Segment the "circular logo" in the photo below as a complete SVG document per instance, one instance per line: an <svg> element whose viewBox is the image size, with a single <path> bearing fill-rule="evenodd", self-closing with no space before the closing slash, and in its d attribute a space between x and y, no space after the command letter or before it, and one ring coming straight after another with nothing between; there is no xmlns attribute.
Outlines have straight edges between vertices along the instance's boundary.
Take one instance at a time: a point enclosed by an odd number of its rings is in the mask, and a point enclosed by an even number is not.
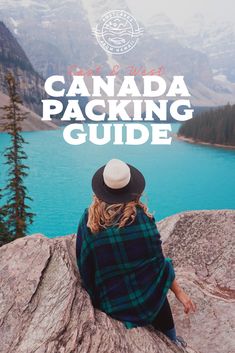
<svg viewBox="0 0 235 353"><path fill-rule="evenodd" d="M114 10L106 13L102 16L100 20L95 29L93 29L93 33L96 37L98 42L103 49L107 52L113 54L123 54L129 51L134 48L137 43L139 38L143 33L143 29L139 27L138 23L132 15L127 12L123 10Z"/></svg>

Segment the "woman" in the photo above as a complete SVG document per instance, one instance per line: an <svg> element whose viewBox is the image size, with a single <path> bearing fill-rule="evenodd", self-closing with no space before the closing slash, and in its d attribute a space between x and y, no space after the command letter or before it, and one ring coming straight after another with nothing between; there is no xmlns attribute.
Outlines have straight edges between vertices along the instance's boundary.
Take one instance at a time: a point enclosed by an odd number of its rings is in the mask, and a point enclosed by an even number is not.
<svg viewBox="0 0 235 353"><path fill-rule="evenodd" d="M150 324L162 332L178 345L187 346L182 338L176 336L175 326L167 297L167 293L170 288L184 307L185 312L195 311L195 306L191 300L176 282L174 269L170 258L165 258L162 251L160 237L154 217L149 213L146 206L140 201L140 197L145 187L145 179L141 172L132 166L116 159L112 159L104 166L98 169L92 178L92 188L95 194L92 205L85 210L78 227L76 246L77 263L81 276L83 285L89 294L94 306L105 312L115 319L122 321L127 328L131 328Z"/></svg>

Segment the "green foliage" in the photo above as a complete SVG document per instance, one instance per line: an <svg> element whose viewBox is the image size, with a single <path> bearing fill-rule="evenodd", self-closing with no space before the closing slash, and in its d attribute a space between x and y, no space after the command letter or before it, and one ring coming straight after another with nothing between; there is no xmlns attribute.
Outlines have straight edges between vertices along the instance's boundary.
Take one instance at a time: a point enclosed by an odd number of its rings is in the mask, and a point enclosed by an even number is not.
<svg viewBox="0 0 235 353"><path fill-rule="evenodd" d="M191 138L197 142L201 141L214 144L218 144L235 146L235 105L226 104L228 105L216 109L212 109L201 113L197 116L190 120L189 120L182 124L178 132L178 136L183 136L189 138Z"/></svg>
<svg viewBox="0 0 235 353"><path fill-rule="evenodd" d="M4 221L4 220L6 216L6 211L5 207L0 206L0 247L5 244L10 242L12 240L6 225ZM2 191L0 188L0 202L2 198L1 190Z"/></svg>
<svg viewBox="0 0 235 353"><path fill-rule="evenodd" d="M9 104L3 107L4 113L3 119L5 120L3 130L10 135L10 146L6 148L4 155L6 158L6 163L8 166L8 181L4 190L7 201L5 206L3 208L3 215L5 220L4 224L10 236L6 240L19 238L20 237L26 236L27 228L29 224L32 224L34 214L30 211L30 207L26 204L27 200L32 200L27 194L27 189L23 181L28 174L27 172L28 168L24 163L27 158L27 156L23 149L23 146L26 142L21 133L22 130L21 123L26 117L28 113L22 113L19 104L23 104L17 93L17 87L16 82L12 73L8 72L6 78L8 93L10 100Z"/></svg>

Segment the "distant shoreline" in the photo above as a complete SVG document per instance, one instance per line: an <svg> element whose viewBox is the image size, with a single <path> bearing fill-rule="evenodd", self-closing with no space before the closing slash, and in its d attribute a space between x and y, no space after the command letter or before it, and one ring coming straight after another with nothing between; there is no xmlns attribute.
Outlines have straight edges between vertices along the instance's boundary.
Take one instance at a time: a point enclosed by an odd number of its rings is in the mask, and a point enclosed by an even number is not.
<svg viewBox="0 0 235 353"><path fill-rule="evenodd" d="M189 143L199 145L205 145L211 147L217 147L225 149L234 150L235 150L235 146L231 145L216 144L205 142L198 140L197 141L192 138L188 138L181 135L181 136L176 135L178 134L173 134L174 138L177 138L175 139L180 140Z"/></svg>

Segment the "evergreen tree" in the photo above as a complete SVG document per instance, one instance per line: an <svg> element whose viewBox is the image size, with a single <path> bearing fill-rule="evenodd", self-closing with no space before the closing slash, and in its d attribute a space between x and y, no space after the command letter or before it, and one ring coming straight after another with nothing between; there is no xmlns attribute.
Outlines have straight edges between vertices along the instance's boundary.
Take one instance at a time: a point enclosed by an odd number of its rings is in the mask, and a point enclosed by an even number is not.
<svg viewBox="0 0 235 353"><path fill-rule="evenodd" d="M21 125L22 121L26 118L27 114L22 112L18 104L22 104L22 101L17 93L17 85L14 76L9 71L6 75L6 81L8 93L10 100L9 104L3 107L4 113L3 119L6 121L3 128L10 136L10 146L6 148L4 155L7 159L5 163L8 165L8 174L9 178L6 186L4 189L6 193L7 200L5 208L6 216L6 225L13 240L14 239L26 236L27 226L32 223L34 214L30 211L30 207L26 204L27 200L32 200L27 194L27 189L23 182L25 177L28 175L27 171L28 167L24 163L27 158L27 156L23 149L23 145L27 143L24 139L21 133L22 130Z"/></svg>
<svg viewBox="0 0 235 353"><path fill-rule="evenodd" d="M231 146L235 146L235 105L226 104L228 105L214 109L211 109L205 112L200 113L192 119L187 121L182 124L178 132L178 136L182 136L186 137L191 138L196 142L200 141L214 144L218 144Z"/></svg>
<svg viewBox="0 0 235 353"><path fill-rule="evenodd" d="M5 244L10 242L12 239L6 226L5 222L4 222L6 214L6 210L4 206L0 206L0 247ZM0 188L0 202L2 198L1 190L2 191Z"/></svg>

